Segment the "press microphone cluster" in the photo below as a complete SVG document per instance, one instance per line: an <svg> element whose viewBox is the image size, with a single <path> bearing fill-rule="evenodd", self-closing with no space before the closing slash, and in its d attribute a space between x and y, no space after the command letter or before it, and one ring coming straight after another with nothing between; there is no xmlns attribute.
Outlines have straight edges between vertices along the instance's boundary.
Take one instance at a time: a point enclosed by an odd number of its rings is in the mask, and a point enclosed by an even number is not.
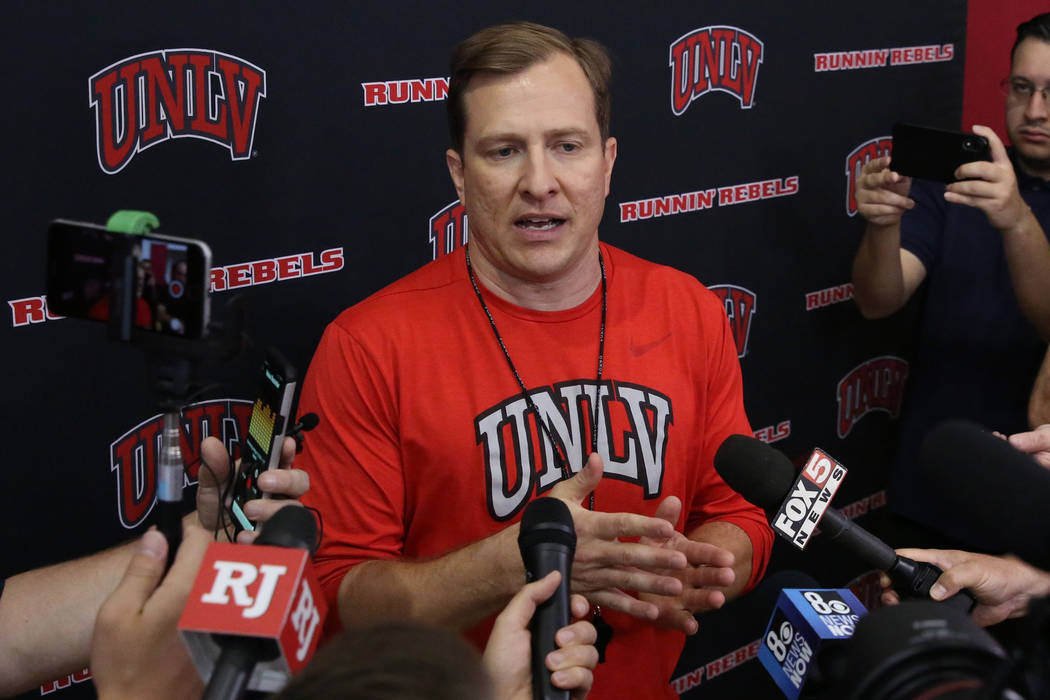
<svg viewBox="0 0 1050 700"><path fill-rule="evenodd" d="M191 658L207 684L203 698L207 700L228 700L241 697L246 689L270 692L280 690L291 676L305 666L316 649L327 607L310 563L310 553L317 546L318 528L313 514L305 508L290 506L280 509L263 527L253 546L214 542L208 548L178 626L190 651Z"/></svg>

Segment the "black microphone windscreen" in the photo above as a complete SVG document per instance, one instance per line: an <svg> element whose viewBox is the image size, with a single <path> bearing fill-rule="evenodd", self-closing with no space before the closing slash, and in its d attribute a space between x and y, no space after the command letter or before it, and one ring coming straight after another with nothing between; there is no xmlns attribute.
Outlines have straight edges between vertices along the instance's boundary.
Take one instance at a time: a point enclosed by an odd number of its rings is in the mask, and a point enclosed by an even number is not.
<svg viewBox="0 0 1050 700"><path fill-rule="evenodd" d="M785 455L754 437L742 435L729 435L718 449L714 458L714 466L717 472L728 485L747 500L769 512L776 511L791 489L797 474L793 464Z"/></svg>
<svg viewBox="0 0 1050 700"><path fill-rule="evenodd" d="M300 417L301 430L310 431L317 427L319 423L319 418L317 414L311 412Z"/></svg>
<svg viewBox="0 0 1050 700"><path fill-rule="evenodd" d="M306 508L293 505L288 505L280 509L267 521L263 525L259 535L255 540L255 544L268 545L291 548L306 549L313 552L318 544L318 527L314 514Z"/></svg>
<svg viewBox="0 0 1050 700"><path fill-rule="evenodd" d="M562 544L574 551L576 543L576 536L573 520L567 505L562 501L555 498L546 497L533 500L528 504L522 517L518 541L520 549L524 550L533 545L544 542Z"/></svg>
<svg viewBox="0 0 1050 700"><path fill-rule="evenodd" d="M1029 455L975 423L962 420L944 421L931 430L924 439L920 452L920 465L927 481L940 486L939 492L1001 543L1002 549L1011 551L1034 564L1044 566L1050 564L1050 528L1046 520L1046 509L1050 499L1050 472Z"/></svg>

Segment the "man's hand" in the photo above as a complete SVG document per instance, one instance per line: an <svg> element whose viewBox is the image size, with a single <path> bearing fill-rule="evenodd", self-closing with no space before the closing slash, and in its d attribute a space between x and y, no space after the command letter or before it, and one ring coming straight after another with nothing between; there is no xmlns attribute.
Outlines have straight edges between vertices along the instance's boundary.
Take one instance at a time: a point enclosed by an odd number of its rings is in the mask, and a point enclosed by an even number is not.
<svg viewBox="0 0 1050 700"><path fill-rule="evenodd" d="M554 571L538 581L526 585L515 595L496 619L482 658L482 663L493 684L493 697L503 700L531 700L533 696L531 670L531 640L529 625L538 605L550 598L561 581L561 573ZM559 630L554 637L559 649L548 654L545 665L553 672L551 678L553 686L570 691L573 700L584 700L593 682L593 672L598 660L598 653L595 647L596 629L587 621L578 621ZM574 618L582 618L590 610L586 599L579 595L573 595L570 604Z"/></svg>
<svg viewBox="0 0 1050 700"><path fill-rule="evenodd" d="M1050 595L1050 574L1035 568L1012 556L995 556L952 550L905 549L896 550L900 556L935 564L944 571L931 588L929 596L935 600L944 600L965 587L974 594L978 603L972 614L974 621L983 626L994 624L1008 618L1020 617L1027 613L1029 599ZM890 587L889 577L883 573L881 582L883 586L882 601L886 604L896 604L900 599Z"/></svg>
<svg viewBox="0 0 1050 700"><path fill-rule="evenodd" d="M946 201L978 208L985 213L991 225L1002 233L1007 234L1021 226L1025 219L1032 216L1031 211L1020 195L1013 166L1001 141L993 130L984 126L976 125L972 128L975 133L988 139L993 161L975 161L961 165L954 174L961 181L948 184L944 196Z"/></svg>
<svg viewBox="0 0 1050 700"><path fill-rule="evenodd" d="M583 469L572 478L559 483L550 491L550 496L561 499L569 506L578 536L572 574L572 590L585 596L593 603L643 619L656 620L661 612L657 604L628 595L624 590L668 596L681 596L684 586L679 576L690 566L687 554L664 544L676 535L673 525L663 518L629 513L613 513L591 512L580 505L599 484L603 470L601 458L596 454L591 454ZM648 538L637 543L621 542L618 538Z"/></svg>
<svg viewBox="0 0 1050 700"><path fill-rule="evenodd" d="M907 196L911 185L911 178L902 176L889 168L891 157L882 157L866 162L857 181L855 195L859 212L870 223L876 226L886 226L898 224L904 212L915 207L915 202Z"/></svg>
<svg viewBox="0 0 1050 700"><path fill-rule="evenodd" d="M297 500L309 489L309 476L305 471L291 468L296 452L296 444L294 438L286 437L282 446L279 469L269 470L259 475L258 486L263 492L280 498L270 499L253 499L244 505L245 514L252 520L265 522L280 508L290 505L298 505ZM199 483L197 495L197 510L200 526L212 532L220 528L220 512L219 501L222 491L226 488L226 507L231 503L232 487L225 486L232 481L229 455L221 441L214 437L208 437L201 444L202 465L199 471ZM243 531L236 536L239 543L248 544L254 540L256 533ZM234 467L239 468L240 459Z"/></svg>
<svg viewBox="0 0 1050 700"><path fill-rule="evenodd" d="M726 600L724 592L715 588L731 585L735 579L734 565L735 559L731 552L715 545L691 540L676 530L672 536L662 541L658 541L651 538L642 538L641 542L682 552L686 556L688 564L686 569L665 572L682 581L682 593L676 596L656 595L639 592L639 598L652 603L660 610L654 624L691 635L698 631L698 624L694 614L722 607ZM680 517L682 505L678 497L669 497L660 504L655 515L674 525Z"/></svg>
<svg viewBox="0 0 1050 700"><path fill-rule="evenodd" d="M200 698L203 684L177 632L176 626L210 540L209 532L192 525L184 528L183 540L172 566L162 583L167 555L167 540L157 530L151 529L140 539L122 580L100 609L96 620L91 647L90 665L99 697L105 700L144 698Z"/></svg>
<svg viewBox="0 0 1050 700"><path fill-rule="evenodd" d="M1031 431L1016 433L1007 438L1010 444L1016 448L1031 455L1043 466L1050 469L1050 424L1044 424Z"/></svg>

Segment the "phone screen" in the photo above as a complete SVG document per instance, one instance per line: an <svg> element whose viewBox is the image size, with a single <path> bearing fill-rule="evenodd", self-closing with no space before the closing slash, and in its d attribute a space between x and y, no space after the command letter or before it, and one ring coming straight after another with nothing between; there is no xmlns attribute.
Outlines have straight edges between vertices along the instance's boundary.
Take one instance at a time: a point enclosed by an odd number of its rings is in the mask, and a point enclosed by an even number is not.
<svg viewBox="0 0 1050 700"><path fill-rule="evenodd" d="M256 485L260 473L279 466L281 447L289 426L296 383L295 370L275 349L269 348L262 367L259 390L250 414L240 469L235 479L231 509L238 529L254 530L254 524L243 511L243 503L263 496Z"/></svg>
<svg viewBox="0 0 1050 700"><path fill-rule="evenodd" d="M208 291L211 257L207 244L197 240L150 234L127 234L112 232L93 224L56 220L49 227L47 297L49 310L58 315L107 322L125 289L130 289L132 326L140 331L198 338L206 333L210 306Z"/></svg>

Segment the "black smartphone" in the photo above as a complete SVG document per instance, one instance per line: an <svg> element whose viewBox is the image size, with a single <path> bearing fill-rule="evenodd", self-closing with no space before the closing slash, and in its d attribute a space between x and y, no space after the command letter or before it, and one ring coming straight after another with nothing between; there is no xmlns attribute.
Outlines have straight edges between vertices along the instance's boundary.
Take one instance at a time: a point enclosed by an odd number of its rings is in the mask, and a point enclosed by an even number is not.
<svg viewBox="0 0 1050 700"><path fill-rule="evenodd" d="M209 246L202 241L157 234L127 234L110 231L100 225L59 219L51 222L48 232L46 289L48 310L57 315L108 322L112 315L120 313L121 299L127 298L124 312L131 315L132 326L139 332L153 332L199 339L206 334L209 320L211 253Z"/></svg>
<svg viewBox="0 0 1050 700"><path fill-rule="evenodd" d="M269 347L261 369L259 390L249 416L248 433L242 444L240 468L234 479L232 502L230 507L237 531L244 530L254 531L256 524L245 515L243 508L245 502L265 496L257 487L258 476L265 470L278 468L282 446L293 416L292 410L297 381L295 368L274 348Z"/></svg>
<svg viewBox="0 0 1050 700"><path fill-rule="evenodd" d="M892 131L891 169L903 175L946 183L956 182L955 171L962 164L980 160L991 161L990 147L987 138L968 132L957 132L901 123L896 123Z"/></svg>

